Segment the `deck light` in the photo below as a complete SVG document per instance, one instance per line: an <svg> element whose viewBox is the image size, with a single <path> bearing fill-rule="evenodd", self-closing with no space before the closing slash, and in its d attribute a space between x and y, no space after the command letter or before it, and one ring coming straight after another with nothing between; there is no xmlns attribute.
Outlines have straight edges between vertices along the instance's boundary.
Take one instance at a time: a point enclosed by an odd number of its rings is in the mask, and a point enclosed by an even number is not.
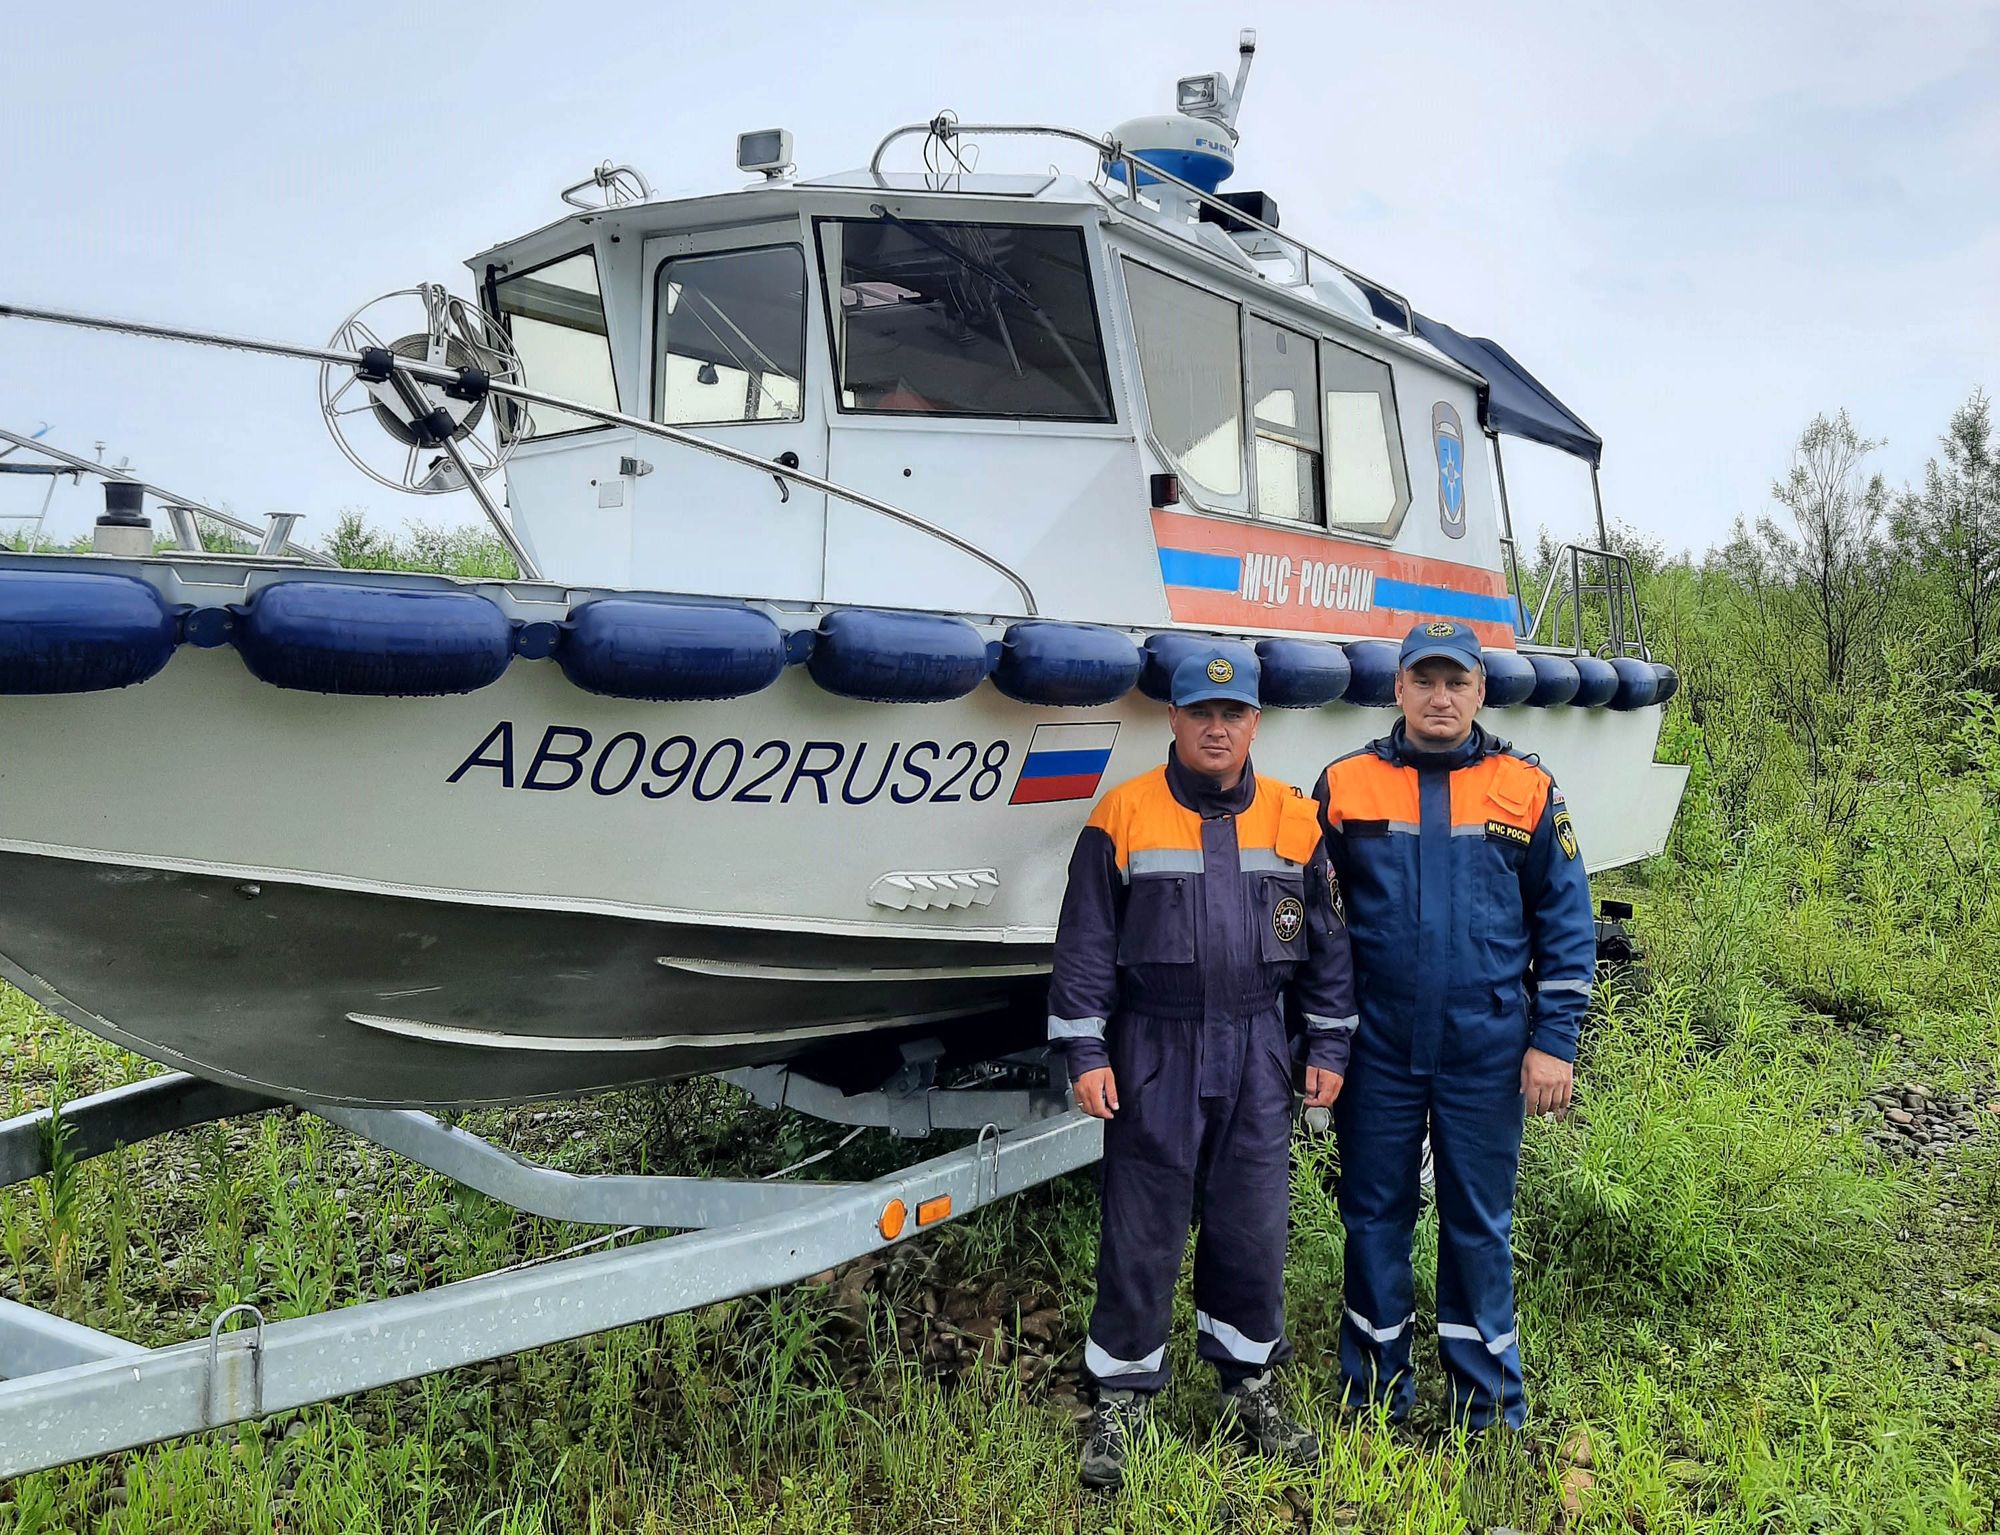
<svg viewBox="0 0 2000 1535"><path fill-rule="evenodd" d="M740 171L760 173L770 180L780 179L793 168L793 136L790 131L782 129L768 129L739 134L737 139L736 162Z"/></svg>
<svg viewBox="0 0 2000 1535"><path fill-rule="evenodd" d="M1203 116L1217 111L1222 104L1227 90L1225 79L1219 72L1181 78L1177 83L1176 110L1191 116Z"/></svg>
<svg viewBox="0 0 2000 1535"><path fill-rule="evenodd" d="M1178 474L1169 472L1151 474L1149 478L1150 505L1157 509L1179 505L1181 498L1181 488Z"/></svg>

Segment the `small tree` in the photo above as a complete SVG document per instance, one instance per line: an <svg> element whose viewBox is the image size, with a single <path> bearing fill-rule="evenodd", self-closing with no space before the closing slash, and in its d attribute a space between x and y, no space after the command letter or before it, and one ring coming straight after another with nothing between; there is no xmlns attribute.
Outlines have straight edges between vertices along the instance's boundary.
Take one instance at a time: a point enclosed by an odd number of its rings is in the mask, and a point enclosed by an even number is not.
<svg viewBox="0 0 2000 1535"><path fill-rule="evenodd" d="M1838 692L1848 681L1858 645L1872 636L1888 601L1890 586L1883 532L1890 500L1882 475L1865 473L1865 461L1882 443L1860 437L1843 408L1832 420L1820 414L1807 426L1793 452L1789 475L1773 484L1772 496L1788 513L1798 532L1793 536L1768 517L1759 519L1758 530L1780 579L1804 600L1797 605L1810 620L1813 637L1824 658L1824 682Z"/></svg>
<svg viewBox="0 0 2000 1535"><path fill-rule="evenodd" d="M1777 713L1804 751L1812 793L1829 828L1849 823L1859 803L1846 751L1857 721L1853 683L1866 658L1875 655L1894 576L1890 550L1883 536L1890 501L1882 476L1866 472L1866 459L1881 444L1861 437L1844 410L1833 417L1817 415L1800 435L1787 476L1773 483L1772 496L1787 516L1738 519L1719 565L1733 580L1741 623L1740 644Z"/></svg>
<svg viewBox="0 0 2000 1535"><path fill-rule="evenodd" d="M1896 532L1946 597L1962 636L1967 674L1990 691L2000 677L1990 650L1995 646L2000 615L2000 461L1995 460L1989 399L1977 390L1953 415L1942 438L1943 462L1934 456L1926 465L1923 489L1905 495L1895 520Z"/></svg>

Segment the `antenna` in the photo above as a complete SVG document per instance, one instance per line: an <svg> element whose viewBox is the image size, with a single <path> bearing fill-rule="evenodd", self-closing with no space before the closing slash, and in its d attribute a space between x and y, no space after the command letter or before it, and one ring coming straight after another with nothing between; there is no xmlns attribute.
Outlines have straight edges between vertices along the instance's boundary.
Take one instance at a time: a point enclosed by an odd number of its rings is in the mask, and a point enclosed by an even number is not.
<svg viewBox="0 0 2000 1535"><path fill-rule="evenodd" d="M1224 120L1233 128L1242 104L1248 77L1256 49L1256 33L1254 29L1245 28L1239 34L1239 61Z"/></svg>

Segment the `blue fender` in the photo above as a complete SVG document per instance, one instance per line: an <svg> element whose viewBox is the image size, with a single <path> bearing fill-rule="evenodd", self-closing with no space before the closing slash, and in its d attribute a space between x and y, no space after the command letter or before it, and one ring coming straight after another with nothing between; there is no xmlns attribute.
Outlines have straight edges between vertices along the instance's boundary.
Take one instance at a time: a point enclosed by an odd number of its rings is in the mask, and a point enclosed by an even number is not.
<svg viewBox="0 0 2000 1535"><path fill-rule="evenodd" d="M1340 699L1349 686L1353 671L1345 653L1337 644L1321 641L1275 638L1261 641L1255 646L1261 667L1260 695L1265 707L1290 708L1317 708Z"/></svg>
<svg viewBox="0 0 2000 1535"><path fill-rule="evenodd" d="M280 581L257 590L240 612L232 638L250 671L262 681L288 689L333 694L384 696L436 696L467 693L494 683L512 661L514 634L510 619L493 601L472 592L364 586L322 581Z"/></svg>
<svg viewBox="0 0 2000 1535"><path fill-rule="evenodd" d="M1482 651L1482 660L1486 676L1486 691L1485 706L1491 708L1510 708L1527 702L1536 687L1537 676L1530 662L1517 651L1487 648Z"/></svg>
<svg viewBox="0 0 2000 1535"><path fill-rule="evenodd" d="M985 641L971 625L957 618L939 615L864 609L836 609L823 616L806 668L819 687L841 696L873 702L933 702L959 698L975 689L992 667Z"/></svg>
<svg viewBox="0 0 2000 1535"><path fill-rule="evenodd" d="M1138 682L1143 659L1132 639L1116 630L1095 626L1030 619L1013 625L1006 630L992 674L993 685L1004 695L1019 702L1040 705L1080 707L1105 705L1125 696Z"/></svg>
<svg viewBox="0 0 2000 1535"><path fill-rule="evenodd" d="M710 700L744 696L769 686L783 671L786 659L785 634L765 613L739 603L706 603L621 597L590 600L572 611L554 655L569 681L591 693L656 701Z"/></svg>
<svg viewBox="0 0 2000 1535"><path fill-rule="evenodd" d="M1395 705L1395 684L1400 646L1394 642L1379 640L1350 642L1344 648L1353 675L1345 695L1347 702L1363 706L1387 707Z"/></svg>
<svg viewBox="0 0 2000 1535"><path fill-rule="evenodd" d="M180 639L178 617L152 585L131 576L64 571L0 570L0 695L71 694L127 687L147 680L165 667Z"/></svg>
<svg viewBox="0 0 2000 1535"><path fill-rule="evenodd" d="M1531 654L1526 657L1535 674L1536 684L1527 701L1533 707L1553 707L1570 703L1576 696L1581 686L1581 677L1575 663L1568 657L1537 654Z"/></svg>
<svg viewBox="0 0 2000 1535"><path fill-rule="evenodd" d="M1579 675L1579 687L1571 703L1578 707L1599 708L1609 704L1620 686L1619 676L1609 662L1595 657L1579 656L1573 661Z"/></svg>

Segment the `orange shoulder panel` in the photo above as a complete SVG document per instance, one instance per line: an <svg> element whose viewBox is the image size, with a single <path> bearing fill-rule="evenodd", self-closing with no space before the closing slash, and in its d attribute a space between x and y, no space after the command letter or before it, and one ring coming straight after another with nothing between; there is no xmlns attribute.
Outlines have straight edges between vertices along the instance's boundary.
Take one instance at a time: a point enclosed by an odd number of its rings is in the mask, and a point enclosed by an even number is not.
<svg viewBox="0 0 2000 1535"><path fill-rule="evenodd" d="M1418 822L1420 818L1418 776L1415 770L1392 764L1371 751L1335 761L1326 771L1329 823L1337 826L1348 820Z"/></svg>
<svg viewBox="0 0 2000 1535"><path fill-rule="evenodd" d="M1166 782L1166 771L1163 765L1113 788L1099 803L1088 822L1110 835L1119 865L1124 866L1131 851L1164 849L1197 850L1201 847L1200 819L1176 800Z"/></svg>
<svg viewBox="0 0 2000 1535"><path fill-rule="evenodd" d="M1492 821L1532 833L1546 805L1551 779L1541 767L1505 753L1496 753L1451 776L1452 817L1453 825L1482 824Z"/></svg>
<svg viewBox="0 0 2000 1535"><path fill-rule="evenodd" d="M1259 774L1253 804L1237 819L1239 849L1270 848L1296 863L1308 862L1320 836L1315 804L1291 784Z"/></svg>

